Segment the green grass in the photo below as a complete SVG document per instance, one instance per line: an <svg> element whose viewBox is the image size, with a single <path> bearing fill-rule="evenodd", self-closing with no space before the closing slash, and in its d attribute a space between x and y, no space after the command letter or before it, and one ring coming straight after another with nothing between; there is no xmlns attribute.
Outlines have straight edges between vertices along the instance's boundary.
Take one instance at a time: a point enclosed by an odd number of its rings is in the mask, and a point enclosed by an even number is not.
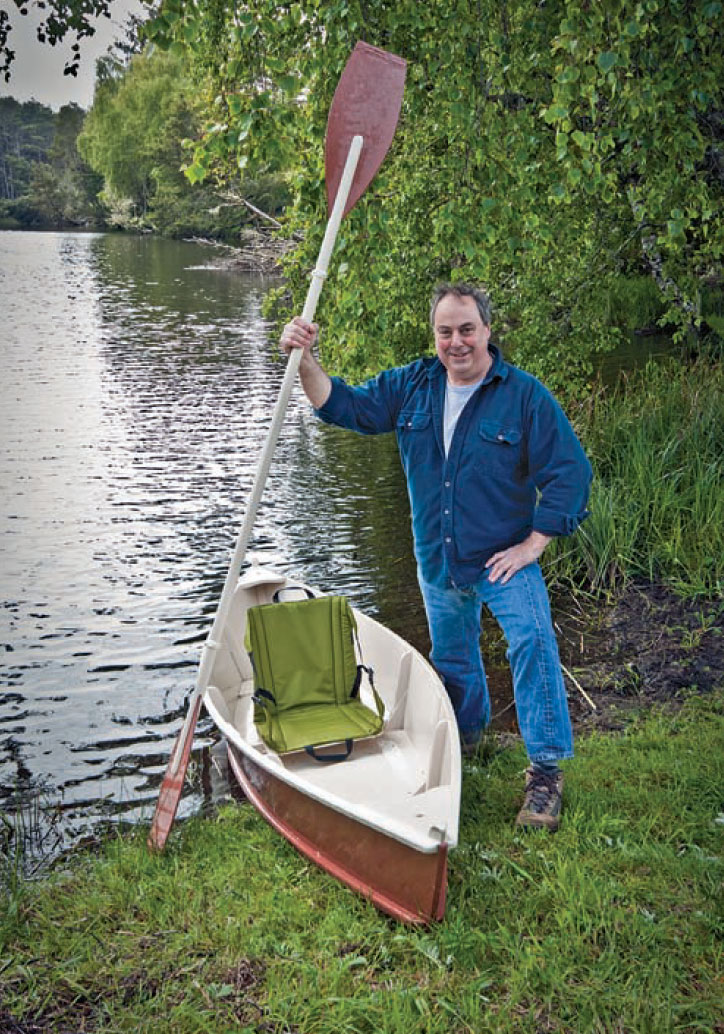
<svg viewBox="0 0 724 1034"><path fill-rule="evenodd" d="M720 363L683 364L671 361L649 365L624 381L616 391L597 394L577 417L577 427L594 467L595 476L589 507L591 514L573 538L558 540L547 553L550 582L590 586L595 590L615 590L630 577L664 581L686 595L717 595L724 586L724 370Z"/></svg>
<svg viewBox="0 0 724 1034"><path fill-rule="evenodd" d="M521 747L504 750L487 761L465 764L460 846L451 854L448 907L444 922L430 929L412 929L392 922L294 852L247 806L226 808L215 818L192 820L177 829L163 857L146 851L142 833L109 841L100 857L77 855L69 870L39 885L17 882L8 888L0 920L0 1031L6 1009L7 1029L135 1032L380 1032L660 1033L691 1031L721 1033L724 1014L724 801L724 693L688 699L678 714L652 713L620 734L586 738L567 771L564 821L558 835L514 832L525 760Z"/></svg>

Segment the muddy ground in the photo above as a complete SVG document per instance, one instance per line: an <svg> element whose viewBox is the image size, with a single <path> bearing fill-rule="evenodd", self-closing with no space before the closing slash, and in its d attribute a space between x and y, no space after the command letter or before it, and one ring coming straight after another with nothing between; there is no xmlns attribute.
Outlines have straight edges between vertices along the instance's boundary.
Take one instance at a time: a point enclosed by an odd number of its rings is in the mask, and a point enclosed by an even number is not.
<svg viewBox="0 0 724 1034"><path fill-rule="evenodd" d="M569 698L571 716L577 735L591 729L614 731L623 728L633 712L658 705L676 709L689 692L707 693L724 685L724 601L681 598L667 587L642 583L631 583L615 603L587 608L579 600L554 600L553 609ZM491 695L493 699L494 729L501 733L516 731L510 677L502 655L503 643L492 647Z"/></svg>

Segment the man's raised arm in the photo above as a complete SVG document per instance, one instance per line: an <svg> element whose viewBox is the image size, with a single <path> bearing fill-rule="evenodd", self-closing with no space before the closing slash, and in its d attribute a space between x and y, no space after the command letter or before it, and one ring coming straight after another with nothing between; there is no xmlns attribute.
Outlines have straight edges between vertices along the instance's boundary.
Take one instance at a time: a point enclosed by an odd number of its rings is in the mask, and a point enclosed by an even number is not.
<svg viewBox="0 0 724 1034"><path fill-rule="evenodd" d="M282 349L288 356L293 348L304 349L299 370L302 387L313 408L318 409L325 404L331 392L332 385L329 377L312 353L312 348L318 337L318 326L296 317L285 326L279 342Z"/></svg>

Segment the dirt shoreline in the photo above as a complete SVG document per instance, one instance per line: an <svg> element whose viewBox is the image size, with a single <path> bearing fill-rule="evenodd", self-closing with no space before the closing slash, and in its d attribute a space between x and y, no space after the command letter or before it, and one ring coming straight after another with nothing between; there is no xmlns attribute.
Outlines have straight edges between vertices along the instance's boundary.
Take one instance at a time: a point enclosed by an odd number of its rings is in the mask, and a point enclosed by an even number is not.
<svg viewBox="0 0 724 1034"><path fill-rule="evenodd" d="M657 705L675 711L690 693L706 694L724 685L724 601L700 598L683 599L667 586L633 581L610 604L597 604L586 610L578 597L552 603L575 735L579 736L589 731L617 731L623 729L633 714ZM490 681L494 719L491 728L504 739L517 730L509 672L496 655ZM595 705L595 711L585 697L584 692Z"/></svg>

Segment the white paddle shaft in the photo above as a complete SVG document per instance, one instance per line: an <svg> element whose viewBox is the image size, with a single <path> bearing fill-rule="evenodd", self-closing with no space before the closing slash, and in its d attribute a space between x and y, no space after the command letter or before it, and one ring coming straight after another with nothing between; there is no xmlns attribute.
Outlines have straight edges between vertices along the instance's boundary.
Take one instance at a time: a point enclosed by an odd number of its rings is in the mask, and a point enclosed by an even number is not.
<svg viewBox="0 0 724 1034"><path fill-rule="evenodd" d="M234 590L249 543L258 507L268 475L274 450L281 430L289 400L297 376L303 350L295 348L290 352L284 377L275 406L270 427L258 464L244 520L237 539L210 634L204 645L194 692L189 701L188 711L181 734L178 738L169 771L175 775L183 752L183 747L189 733L196 699L205 692L231 604ZM342 176L308 291L302 315L305 320L312 323L363 145L363 136L356 135L352 139Z"/></svg>

